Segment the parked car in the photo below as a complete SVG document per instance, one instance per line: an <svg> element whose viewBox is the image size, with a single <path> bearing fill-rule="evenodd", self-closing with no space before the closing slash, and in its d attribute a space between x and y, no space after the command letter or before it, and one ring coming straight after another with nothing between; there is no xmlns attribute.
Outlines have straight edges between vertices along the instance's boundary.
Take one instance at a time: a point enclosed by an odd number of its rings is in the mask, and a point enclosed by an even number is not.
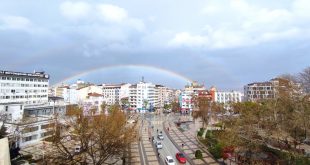
<svg viewBox="0 0 310 165"><path fill-rule="evenodd" d="M162 134L158 134L157 138L158 136L158 139L163 140L164 140L164 138Z"/></svg>
<svg viewBox="0 0 310 165"><path fill-rule="evenodd" d="M157 141L156 144L156 148L158 149L162 149L162 147L163 147L161 142L159 141Z"/></svg>
<svg viewBox="0 0 310 165"><path fill-rule="evenodd" d="M186 159L184 155L185 154L178 152L180 153L176 153L176 159L181 163L186 163Z"/></svg>
<svg viewBox="0 0 310 165"><path fill-rule="evenodd" d="M74 152L76 153L80 153L81 151L81 147L80 146L76 146Z"/></svg>
<svg viewBox="0 0 310 165"><path fill-rule="evenodd" d="M173 156L167 156L165 159L165 163L168 165L175 165L175 162L173 158L171 157Z"/></svg>
<svg viewBox="0 0 310 165"><path fill-rule="evenodd" d="M304 140L303 139L303 143L310 145L310 139L308 138Z"/></svg>

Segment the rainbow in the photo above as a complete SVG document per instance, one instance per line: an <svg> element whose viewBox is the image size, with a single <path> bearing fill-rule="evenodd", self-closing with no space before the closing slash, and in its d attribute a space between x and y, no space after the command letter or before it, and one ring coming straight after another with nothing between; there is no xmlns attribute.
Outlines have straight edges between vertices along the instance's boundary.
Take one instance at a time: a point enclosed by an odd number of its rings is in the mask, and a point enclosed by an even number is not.
<svg viewBox="0 0 310 165"><path fill-rule="evenodd" d="M124 64L122 65L115 65L103 66L92 68L88 70L80 72L72 76L66 78L60 81L53 85L53 86L57 86L61 84L62 83L66 82L75 78L78 78L85 75L89 74L93 72L100 71L104 71L112 69L121 68L132 68L147 69L154 70L166 74L184 81L187 83L189 83L193 82L193 80L181 74L164 68L147 65L139 64Z"/></svg>

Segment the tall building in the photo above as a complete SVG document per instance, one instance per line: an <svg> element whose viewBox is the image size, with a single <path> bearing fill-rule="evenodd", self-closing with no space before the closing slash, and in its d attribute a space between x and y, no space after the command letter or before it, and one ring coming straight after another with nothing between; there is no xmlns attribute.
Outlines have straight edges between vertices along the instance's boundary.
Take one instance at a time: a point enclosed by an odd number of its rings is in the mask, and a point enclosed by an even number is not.
<svg viewBox="0 0 310 165"><path fill-rule="evenodd" d="M0 69L0 83L1 87L0 92L0 103L7 103L16 102L23 103L23 105L35 105L44 104L48 103L48 93L49 75L42 72L27 73L7 71L1 71Z"/></svg>
<svg viewBox="0 0 310 165"><path fill-rule="evenodd" d="M156 85L157 97L158 104L157 104L159 108L163 108L165 104L170 104L173 100L174 102L173 90L168 88L169 87L166 87L162 85Z"/></svg>
<svg viewBox="0 0 310 165"><path fill-rule="evenodd" d="M120 100L120 96L121 84L103 84L102 87L102 92L104 99L105 97L106 102L108 105L119 104Z"/></svg>
<svg viewBox="0 0 310 165"><path fill-rule="evenodd" d="M138 83L130 86L129 91L129 99L130 108L133 110L137 110L140 112L145 112L146 109L153 109L154 107L158 107L157 93L156 86L153 84L142 81Z"/></svg>
<svg viewBox="0 0 310 165"><path fill-rule="evenodd" d="M52 133L50 129L54 122L54 117L64 114L65 108L63 104L57 104L62 98L48 98L49 79L49 75L42 72L27 73L8 71L0 71L0 114L4 115L4 122L8 130L10 141L14 141L15 146L23 147L37 142L51 135Z"/></svg>

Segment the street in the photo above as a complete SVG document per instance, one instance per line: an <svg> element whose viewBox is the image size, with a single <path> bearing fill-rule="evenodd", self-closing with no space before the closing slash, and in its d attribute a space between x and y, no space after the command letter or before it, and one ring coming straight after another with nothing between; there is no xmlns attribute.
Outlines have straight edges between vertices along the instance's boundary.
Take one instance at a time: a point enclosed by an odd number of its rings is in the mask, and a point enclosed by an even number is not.
<svg viewBox="0 0 310 165"><path fill-rule="evenodd" d="M145 118L149 125L148 130L149 128L149 133L150 137L154 137L156 141L160 141L162 142L163 148L162 149L158 149L159 155L159 160L160 164L164 164L164 163L166 156L172 156L176 163L176 164L180 164L175 157L176 153L180 152L179 151L177 148L171 141L166 134L163 127L163 123L166 121L174 120L173 119L170 115L170 114L165 115L165 114L158 115L150 114L145 114ZM163 134L164 140L159 140L157 137L158 133L159 133L161 132ZM156 151L156 147L154 143L153 144ZM188 162L185 164L189 164Z"/></svg>

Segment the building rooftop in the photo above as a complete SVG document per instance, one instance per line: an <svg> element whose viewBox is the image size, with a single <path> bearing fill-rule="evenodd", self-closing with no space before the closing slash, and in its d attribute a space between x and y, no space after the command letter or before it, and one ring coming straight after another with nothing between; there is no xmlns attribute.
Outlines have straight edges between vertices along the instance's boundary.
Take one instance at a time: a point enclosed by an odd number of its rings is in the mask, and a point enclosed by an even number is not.
<svg viewBox="0 0 310 165"><path fill-rule="evenodd" d="M99 97L104 96L98 93L94 93L96 92L92 93L88 93L88 96L97 97Z"/></svg>
<svg viewBox="0 0 310 165"><path fill-rule="evenodd" d="M49 75L47 74L44 73L46 72L40 72L28 73L22 72L6 71L0 70L0 76L4 76L2 75L9 76L16 76L27 77L31 77L40 78L49 79Z"/></svg>

